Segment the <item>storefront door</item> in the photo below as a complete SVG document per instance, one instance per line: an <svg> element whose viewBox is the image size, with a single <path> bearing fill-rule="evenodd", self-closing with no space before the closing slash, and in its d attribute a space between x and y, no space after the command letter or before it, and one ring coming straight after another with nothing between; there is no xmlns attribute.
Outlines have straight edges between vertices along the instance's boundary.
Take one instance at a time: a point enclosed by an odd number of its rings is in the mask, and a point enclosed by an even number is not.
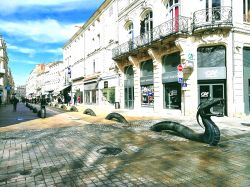
<svg viewBox="0 0 250 187"><path fill-rule="evenodd" d="M202 84L200 85L199 86L199 103L205 102L205 101L209 99L222 98L224 99L225 98L224 89L224 84ZM221 106L216 106L212 108L212 112L217 113L224 113L225 115L225 107Z"/></svg>
<svg viewBox="0 0 250 187"><path fill-rule="evenodd" d="M134 87L130 87L129 86L125 87L125 108L129 109L133 109L134 107Z"/></svg>

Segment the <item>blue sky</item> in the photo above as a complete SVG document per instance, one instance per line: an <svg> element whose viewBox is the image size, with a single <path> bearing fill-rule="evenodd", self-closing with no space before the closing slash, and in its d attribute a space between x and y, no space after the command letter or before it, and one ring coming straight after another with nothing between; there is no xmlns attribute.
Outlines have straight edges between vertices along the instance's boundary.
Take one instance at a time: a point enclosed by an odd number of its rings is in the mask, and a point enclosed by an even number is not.
<svg viewBox="0 0 250 187"><path fill-rule="evenodd" d="M6 41L10 67L13 75L16 86L25 84L26 81L30 73L35 66L35 64L52 62L53 61L62 60L62 47L79 28L75 27L83 25L84 23L105 0L0 0L0 33Z"/></svg>

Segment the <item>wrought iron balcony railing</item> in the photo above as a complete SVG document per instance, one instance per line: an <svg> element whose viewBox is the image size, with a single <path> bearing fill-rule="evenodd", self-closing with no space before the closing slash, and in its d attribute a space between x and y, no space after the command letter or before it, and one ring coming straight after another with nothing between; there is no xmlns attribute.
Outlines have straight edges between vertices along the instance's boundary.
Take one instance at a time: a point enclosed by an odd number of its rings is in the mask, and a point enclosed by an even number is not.
<svg viewBox="0 0 250 187"><path fill-rule="evenodd" d="M118 46L112 50L112 57L115 58L121 55L123 55L129 52L131 52L141 47L143 47L161 39L163 39L168 36L173 34L180 33L187 33L189 25L188 24L189 18L187 17L180 16L178 17L170 20L152 29L152 31L149 31L136 37L132 40L126 42Z"/></svg>
<svg viewBox="0 0 250 187"><path fill-rule="evenodd" d="M232 8L230 7L214 7L216 8L205 9L194 12L193 17L193 30L204 27L208 27L228 26L232 26Z"/></svg>

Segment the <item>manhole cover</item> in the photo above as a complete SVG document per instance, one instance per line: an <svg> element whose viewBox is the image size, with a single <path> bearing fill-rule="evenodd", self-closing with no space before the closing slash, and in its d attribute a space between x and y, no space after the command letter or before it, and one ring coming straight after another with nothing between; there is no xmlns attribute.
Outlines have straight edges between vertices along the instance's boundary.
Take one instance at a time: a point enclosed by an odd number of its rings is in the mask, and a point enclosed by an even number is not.
<svg viewBox="0 0 250 187"><path fill-rule="evenodd" d="M21 175L27 175L31 174L31 171L29 170L23 170L25 171L21 171L20 174Z"/></svg>
<svg viewBox="0 0 250 187"><path fill-rule="evenodd" d="M104 155L116 155L122 152L123 151L119 148L111 147L104 147L99 149L98 148L97 152Z"/></svg>

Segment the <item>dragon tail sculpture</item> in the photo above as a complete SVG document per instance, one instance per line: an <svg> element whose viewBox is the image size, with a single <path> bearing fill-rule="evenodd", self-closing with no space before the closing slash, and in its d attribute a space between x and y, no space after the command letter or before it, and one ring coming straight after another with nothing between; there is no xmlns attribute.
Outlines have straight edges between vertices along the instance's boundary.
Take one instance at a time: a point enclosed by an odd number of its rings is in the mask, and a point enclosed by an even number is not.
<svg viewBox="0 0 250 187"><path fill-rule="evenodd" d="M220 131L216 124L211 120L211 116L223 117L223 114L216 114L211 112L211 108L217 105L223 105L225 100L217 98L219 99L212 99L200 104L198 108L196 116L198 124L202 127L204 126L205 130L204 133L197 133L188 127L185 126L177 122L170 121L166 121L160 122L156 124L151 127L151 130L158 132L165 130L170 130L175 132L179 135L185 138L192 140L206 143L210 145L216 145L219 143L220 139ZM203 126L201 124L199 120L199 117L201 117Z"/></svg>

